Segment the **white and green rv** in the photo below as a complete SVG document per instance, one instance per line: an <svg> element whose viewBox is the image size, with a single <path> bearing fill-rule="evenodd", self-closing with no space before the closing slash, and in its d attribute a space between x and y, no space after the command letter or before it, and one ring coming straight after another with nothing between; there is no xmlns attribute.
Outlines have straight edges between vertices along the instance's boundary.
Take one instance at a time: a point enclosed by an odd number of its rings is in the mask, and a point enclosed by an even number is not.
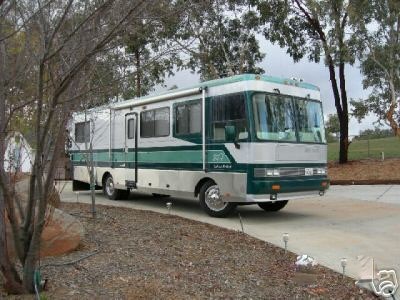
<svg viewBox="0 0 400 300"><path fill-rule="evenodd" d="M327 149L319 87L293 79L282 79L268 76L246 74L204 82L192 88L168 91L162 94L119 102L108 107L74 115L70 130L74 142L71 151L74 185L77 190L90 182L87 165L88 143L92 143L95 183L111 199L127 198L130 190L187 198L198 198L202 207L209 215L218 217L225 216L238 204L257 204L266 211L276 211L282 209L290 199L322 195L329 186L327 175Z"/></svg>

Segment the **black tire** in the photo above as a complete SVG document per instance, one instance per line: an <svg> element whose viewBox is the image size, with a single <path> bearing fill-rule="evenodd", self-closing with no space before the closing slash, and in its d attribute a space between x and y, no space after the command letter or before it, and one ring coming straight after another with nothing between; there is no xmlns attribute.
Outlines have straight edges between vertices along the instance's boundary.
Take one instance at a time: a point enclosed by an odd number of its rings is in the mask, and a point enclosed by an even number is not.
<svg viewBox="0 0 400 300"><path fill-rule="evenodd" d="M129 190L127 190L115 189L113 186L113 178L110 174L106 176L103 183L103 192L105 196L112 200L125 199L127 199L129 196Z"/></svg>
<svg viewBox="0 0 400 300"><path fill-rule="evenodd" d="M258 203L259 207L268 212L274 212L278 211L282 209L287 205L288 201L289 200L286 200L282 201L270 202Z"/></svg>
<svg viewBox="0 0 400 300"><path fill-rule="evenodd" d="M209 202L211 202L207 195L211 193L212 192L211 188L214 187L214 188L218 188L218 187L215 182L211 181L207 181L201 188L199 194L200 204L204 211L209 215L213 217L225 217L231 213L236 206L236 204L235 203L225 202L220 201L221 203L220 207L217 206L219 205L214 205L214 208L213 205Z"/></svg>

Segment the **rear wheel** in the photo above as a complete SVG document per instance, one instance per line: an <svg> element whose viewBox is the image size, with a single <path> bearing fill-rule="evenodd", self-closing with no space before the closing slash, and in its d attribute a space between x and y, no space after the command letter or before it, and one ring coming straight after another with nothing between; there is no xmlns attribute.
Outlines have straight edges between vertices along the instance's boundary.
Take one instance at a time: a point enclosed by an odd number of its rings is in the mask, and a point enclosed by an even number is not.
<svg viewBox="0 0 400 300"><path fill-rule="evenodd" d="M117 189L114 187L114 183L113 178L109 173L105 179L103 185L103 191L104 195L108 197L109 199L114 200L120 199L124 199L128 198L129 194L129 190L125 190Z"/></svg>
<svg viewBox="0 0 400 300"><path fill-rule="evenodd" d="M289 200L284 200L286 201L267 202L263 203L258 203L259 207L266 211L270 212L274 212L278 211L282 209L287 205L288 201Z"/></svg>
<svg viewBox="0 0 400 300"><path fill-rule="evenodd" d="M207 214L213 217L225 217L237 206L233 203L223 201L218 185L212 181L208 181L200 188L200 204Z"/></svg>

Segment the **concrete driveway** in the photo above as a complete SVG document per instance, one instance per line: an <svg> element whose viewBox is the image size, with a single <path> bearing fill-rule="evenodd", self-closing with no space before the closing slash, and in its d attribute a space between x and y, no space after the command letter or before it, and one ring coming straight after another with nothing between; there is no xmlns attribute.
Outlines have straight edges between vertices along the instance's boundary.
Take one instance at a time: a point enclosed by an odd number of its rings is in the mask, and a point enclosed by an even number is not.
<svg viewBox="0 0 400 300"><path fill-rule="evenodd" d="M279 213L267 213L256 206L240 206L235 214L228 218L222 219L211 218L202 211L198 202L184 199L166 198L155 198L149 195L131 193L129 200L119 201L113 201L106 199L100 192L96 193L96 200L98 204L112 205L167 213L165 202L172 201L172 213L187 218L200 221L235 230L241 230L238 213L242 216L245 232L250 235L273 244L283 247L282 234L289 233L288 249L298 254L307 254L312 256L321 264L337 271L342 272L340 262L343 257L347 258L348 262L346 273L356 279L360 271L360 264L355 257L361 255L374 258L378 269L395 269L400 277L400 186L332 186L326 196L301 200L292 201ZM62 201L75 202L78 194L71 192L71 185L67 184L62 193ZM79 192L78 202L90 202L89 192ZM399 295L399 289L396 294Z"/></svg>

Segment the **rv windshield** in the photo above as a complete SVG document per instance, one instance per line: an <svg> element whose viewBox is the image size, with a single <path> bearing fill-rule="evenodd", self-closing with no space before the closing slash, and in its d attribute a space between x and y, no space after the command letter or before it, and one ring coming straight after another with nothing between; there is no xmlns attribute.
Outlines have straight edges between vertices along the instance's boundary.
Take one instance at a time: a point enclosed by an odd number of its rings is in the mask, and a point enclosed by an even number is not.
<svg viewBox="0 0 400 300"><path fill-rule="evenodd" d="M290 142L321 143L326 143L322 114L322 108L320 102L276 94L268 94L260 93L253 96L253 106L254 110L256 135L258 139L264 140Z"/></svg>

